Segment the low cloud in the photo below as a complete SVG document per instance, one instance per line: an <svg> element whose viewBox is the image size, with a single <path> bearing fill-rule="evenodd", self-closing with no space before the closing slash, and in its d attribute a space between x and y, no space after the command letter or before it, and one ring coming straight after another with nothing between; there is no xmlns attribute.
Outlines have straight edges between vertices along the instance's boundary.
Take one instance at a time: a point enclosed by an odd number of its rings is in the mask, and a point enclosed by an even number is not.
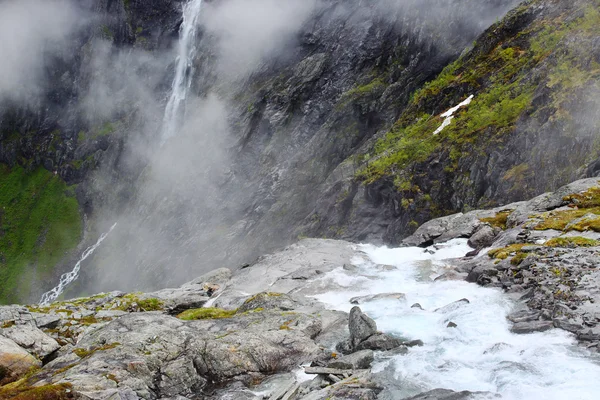
<svg viewBox="0 0 600 400"><path fill-rule="evenodd" d="M66 0L5 0L0 2L0 71L0 100L23 101L39 94L44 76L44 69L48 60L61 54L67 45L70 34L76 30L79 21L75 8L72 3Z"/></svg>

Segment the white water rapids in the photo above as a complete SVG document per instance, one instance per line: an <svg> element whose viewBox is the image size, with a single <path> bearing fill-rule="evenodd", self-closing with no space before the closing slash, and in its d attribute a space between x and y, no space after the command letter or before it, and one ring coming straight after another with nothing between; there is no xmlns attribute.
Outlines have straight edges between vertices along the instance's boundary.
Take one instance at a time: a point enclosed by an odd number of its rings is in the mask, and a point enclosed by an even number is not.
<svg viewBox="0 0 600 400"><path fill-rule="evenodd" d="M194 71L193 62L195 56L197 52L196 37L198 26L198 21L202 7L203 0L190 0L183 6L183 21L180 28L178 49L175 70L175 75L172 84L171 93L166 107L163 121L162 136L163 142L174 136L179 128L182 116L185 112L185 104L192 81Z"/></svg>
<svg viewBox="0 0 600 400"><path fill-rule="evenodd" d="M79 260L70 272L62 274L58 285L51 290L43 294L39 302L40 305L47 305L57 300L59 296L63 293L67 286L78 278L82 262L86 260L100 245L112 230L116 227L117 223L114 223L109 230L101 235L95 244L87 248L82 254Z"/></svg>
<svg viewBox="0 0 600 400"><path fill-rule="evenodd" d="M360 309L376 320L379 330L408 339L422 339L425 346L411 348L407 354L377 358L373 370L380 373L388 387L381 398L399 399L437 388L476 391L486 391L502 395L503 399L526 400L536 399L553 400L598 399L600 395L600 359L578 346L573 335L557 329L541 333L519 335L511 333L505 316L517 306L503 292L460 281L435 281L431 278L443 273L445 264L442 259L462 256L470 250L465 240L458 239L440 247L432 255L420 248L405 248L391 249L365 245L359 247L368 257L354 260L360 271L351 273L339 268L321 278L324 287L332 284L345 286L347 290L324 293L315 297L332 309L348 311L352 308L349 299L356 296L394 292L405 293L406 301L380 300L362 304ZM462 298L467 298L470 302L445 313L433 311ZM392 265L398 269L386 270L377 265ZM457 328L446 328L449 320L457 324ZM419 302L425 311L410 306Z"/></svg>

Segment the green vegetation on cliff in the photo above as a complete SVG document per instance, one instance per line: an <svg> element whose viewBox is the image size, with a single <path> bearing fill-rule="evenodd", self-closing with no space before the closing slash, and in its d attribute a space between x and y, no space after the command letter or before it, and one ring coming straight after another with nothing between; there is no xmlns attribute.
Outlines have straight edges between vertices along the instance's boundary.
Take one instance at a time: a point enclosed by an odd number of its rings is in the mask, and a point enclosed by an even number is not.
<svg viewBox="0 0 600 400"><path fill-rule="evenodd" d="M600 77L600 65L592 61L588 62L589 55L582 55L574 43L594 37L600 33L600 12L597 7L588 4L575 12L538 18L532 23L513 21L527 21L534 4L519 7L504 20L491 28L471 51L450 65L435 79L413 94L410 103L387 134L378 140L370 153L365 156L365 162L356 176L365 183L371 183L386 177L393 178L396 188L402 192L419 192L419 182L413 167L440 156L447 174L469 174L458 165L461 158L484 154L502 145L514 130L520 117L538 111L533 103L534 96L543 86L552 90L551 107L554 119L565 115L565 123L569 122L569 112L562 112L571 93L582 88L592 80ZM433 134L444 121L440 114L467 98L472 93L474 98L471 104L458 110L450 124L437 135ZM504 174L504 179L518 184L529 167L523 163L511 173ZM509 29L512 23L524 26L519 30Z"/></svg>
<svg viewBox="0 0 600 400"><path fill-rule="evenodd" d="M82 226L78 203L69 187L56 175L40 167L30 173L21 167L9 168L0 164L0 283L0 304L27 300L30 293L30 283L50 277L54 266L71 250L75 248L80 238Z"/></svg>

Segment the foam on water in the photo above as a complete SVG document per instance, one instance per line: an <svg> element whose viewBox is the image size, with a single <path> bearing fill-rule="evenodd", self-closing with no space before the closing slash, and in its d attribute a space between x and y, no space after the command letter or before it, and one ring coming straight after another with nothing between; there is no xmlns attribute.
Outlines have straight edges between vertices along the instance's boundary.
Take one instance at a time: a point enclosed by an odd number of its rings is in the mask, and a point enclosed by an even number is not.
<svg viewBox="0 0 600 400"><path fill-rule="evenodd" d="M470 250L465 241L460 238L435 249L407 248L392 249L367 245L358 247L367 257L354 259L360 273L359 277L340 268L322 277L324 283L331 280L348 289L321 294L315 297L333 309L349 311L353 305L348 300L355 296L393 292L405 293L406 301L380 300L361 305L362 310L375 319L381 331L409 339L422 339L425 343L424 347L411 348L408 354L384 358L380 356L373 370L387 376L386 381L394 384L385 393L390 398L400 398L436 388L476 391L488 391L501 394L505 399L597 399L600 394L600 360L577 346L572 334L556 329L542 333L522 335L511 334L506 315L517 306L499 290L485 288L462 281L445 281L433 282L432 278L442 273L448 265L443 259L462 256ZM434 310L465 297L471 301L445 313ZM388 270L377 265L392 265L398 269ZM457 324L458 328L446 328L449 321ZM410 306L418 302L425 311Z"/></svg>

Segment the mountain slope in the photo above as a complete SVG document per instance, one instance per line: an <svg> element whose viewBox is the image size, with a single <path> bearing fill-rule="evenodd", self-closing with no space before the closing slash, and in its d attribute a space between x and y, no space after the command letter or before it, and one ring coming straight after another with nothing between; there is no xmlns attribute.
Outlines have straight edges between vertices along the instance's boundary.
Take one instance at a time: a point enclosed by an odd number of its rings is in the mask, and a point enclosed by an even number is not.
<svg viewBox="0 0 600 400"><path fill-rule="evenodd" d="M472 49L446 68L438 77L413 94L410 102L390 130L377 135L377 139L363 147L356 157L345 161L345 165L360 163L353 180L348 180L337 189L333 183L314 212L315 216L326 216L320 223L306 223L313 233L325 232L328 226L339 223L353 235L362 230L364 238L382 234L387 242L396 243L420 224L432 217L470 208L496 205L518 200L554 189L579 177L596 173L593 166L587 168L598 156L598 62L600 51L598 44L599 3L595 1L559 2L561 1L526 1L478 38ZM433 134L445 121L440 115L471 96L475 96L470 104L459 109L450 124L438 134ZM382 210L376 221L380 224L371 231L362 227L365 215L371 215Z"/></svg>

